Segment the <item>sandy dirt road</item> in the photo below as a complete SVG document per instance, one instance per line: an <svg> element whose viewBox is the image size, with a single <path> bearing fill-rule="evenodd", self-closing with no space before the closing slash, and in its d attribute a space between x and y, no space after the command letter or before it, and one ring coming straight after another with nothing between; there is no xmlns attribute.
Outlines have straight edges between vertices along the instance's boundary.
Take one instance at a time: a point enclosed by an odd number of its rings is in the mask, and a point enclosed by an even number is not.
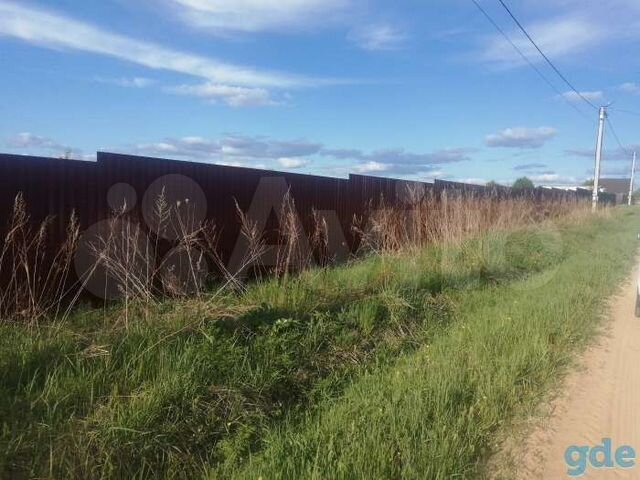
<svg viewBox="0 0 640 480"><path fill-rule="evenodd" d="M636 268L633 273L622 286L617 296L612 299L609 314L609 319L604 328L604 333L595 345L589 348L582 357L578 368L567 377L561 395L552 402L549 416L541 422L517 449L520 453L516 462L512 459L517 479L539 479L550 480L570 478L564 458L567 447L571 445L594 445L602 443L603 438L612 438L614 449L622 444L634 447L640 461L640 319L634 317L635 293L635 283L638 273ZM640 479L640 463L632 469L588 469L582 478L597 479Z"/></svg>

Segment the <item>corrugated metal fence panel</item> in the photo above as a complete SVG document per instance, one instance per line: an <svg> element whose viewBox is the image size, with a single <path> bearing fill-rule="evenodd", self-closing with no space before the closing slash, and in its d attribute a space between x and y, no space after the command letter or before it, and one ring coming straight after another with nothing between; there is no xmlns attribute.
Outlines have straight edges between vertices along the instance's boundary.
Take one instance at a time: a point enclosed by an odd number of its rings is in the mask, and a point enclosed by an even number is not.
<svg viewBox="0 0 640 480"><path fill-rule="evenodd" d="M243 211L248 211L259 183L262 179L274 177L284 179L295 202L296 209L306 230L310 232L313 209L335 211L341 221L350 218L352 214L349 196L349 181L342 179L208 164L103 153L99 153L98 160L103 180L107 186L117 183L127 183L135 189L140 203L152 183L165 175L183 175L194 181L205 194L207 206L206 217L216 223L221 234L220 248L224 258L229 256L239 234L239 226L236 208L236 202Z"/></svg>
<svg viewBox="0 0 640 480"><path fill-rule="evenodd" d="M111 211L107 199L110 188L119 183L130 185L136 193L138 214L150 186L166 175L184 175L193 181L204 193L206 201L206 218L214 220L221 232L220 249L224 258L228 258L238 236L239 230L235 201L244 212L248 210L261 179L276 177L284 179L290 190L305 229L311 229L311 214L314 209L334 211L351 245L350 228L354 215L364 217L370 208L375 208L383 198L387 205L400 202L401 193L419 187L425 192L435 192L436 196L443 190L479 195L494 195L497 190L501 197L510 195L510 189L504 187L494 188L437 180L434 184L360 175L350 175L348 179L344 179L181 161L99 152L95 162L15 155L0 155L0 228L4 229L11 212L13 201L18 192L22 192L33 220L39 222L49 215L54 215L56 220L52 226L52 242L59 242L63 238L65 226L72 211L76 210L83 228L108 217ZM589 191L569 192L557 190L535 189L535 199L560 198L587 198ZM603 201L614 202L609 196L603 195Z"/></svg>
<svg viewBox="0 0 640 480"><path fill-rule="evenodd" d="M34 222L40 222L48 216L55 216L51 231L56 239L64 235L65 226L71 214L75 210L84 228L94 222L97 207L95 189L101 184L97 172L97 163L81 161L39 157L32 157L13 155L0 155L0 176L1 180L0 197L0 219L3 230L10 217L15 198L21 192L28 206L28 212Z"/></svg>

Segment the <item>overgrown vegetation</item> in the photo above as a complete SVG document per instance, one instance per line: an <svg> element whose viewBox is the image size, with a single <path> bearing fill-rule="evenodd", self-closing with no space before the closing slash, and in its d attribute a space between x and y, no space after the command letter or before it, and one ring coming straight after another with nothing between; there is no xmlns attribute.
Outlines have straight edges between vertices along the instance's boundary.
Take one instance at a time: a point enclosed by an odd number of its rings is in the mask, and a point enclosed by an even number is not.
<svg viewBox="0 0 640 480"><path fill-rule="evenodd" d="M243 291L247 274L261 279L266 272L268 277L284 278L317 265L330 267L337 259L336 246L329 243L330 231L325 218L314 210L309 231L304 231L292 197L287 191L279 210L280 225L276 232L261 231L258 219L251 218L237 206L242 255L233 266L224 262L218 249L219 226L212 220L198 221L197 208L187 199L170 203L163 188L150 209L139 214L129 212L126 202L108 218L81 232L75 212L68 219L64 234L60 235L61 220L49 216L39 223L32 221L22 195L18 194L0 242L0 320L18 321L32 325L53 319L64 320L86 290L106 300L121 299L127 314L130 302L156 305L167 298L211 296L211 271L217 282L217 294L226 290ZM358 254L383 253L419 248L428 244L453 242L494 229L512 228L558 217L585 213L584 203L571 199L535 203L526 197L505 199L442 194L439 198L419 188L408 186L401 202L388 205L380 200L366 218L354 218L351 227L354 245L359 245ZM277 236L276 245L267 245L267 236Z"/></svg>
<svg viewBox="0 0 640 480"><path fill-rule="evenodd" d="M631 255L639 218L635 213L618 211L591 220L576 205L537 206L524 202L501 202L455 199L433 210L416 209L398 223L392 209L380 209L369 226L360 228L364 250L374 254L342 266L304 269L281 263L276 276L244 284L235 276L228 289L196 292L192 297L131 297L101 309L80 309L65 318L39 324L8 321L0 326L0 476L12 478L444 478L473 475L497 428L519 409L534 402L594 326L602 299L613 289ZM295 258L299 249L291 234L280 258ZM254 261L263 242L258 234L253 237ZM245 218L247 237L253 235L250 221Z"/></svg>
<svg viewBox="0 0 640 480"><path fill-rule="evenodd" d="M546 265L536 274L512 282L485 285L467 290L447 290L456 315L447 330L391 365L383 365L364 374L337 399L324 402L320 408L270 431L265 441L269 447L233 474L233 478L322 478L330 471L332 478L471 478L483 475L482 469L497 431L516 415L530 411L571 362L572 356L597 330L604 299L616 289L625 272L632 268L639 218L638 213L617 211L613 219L596 221L583 226L560 229L563 251L561 260Z"/></svg>

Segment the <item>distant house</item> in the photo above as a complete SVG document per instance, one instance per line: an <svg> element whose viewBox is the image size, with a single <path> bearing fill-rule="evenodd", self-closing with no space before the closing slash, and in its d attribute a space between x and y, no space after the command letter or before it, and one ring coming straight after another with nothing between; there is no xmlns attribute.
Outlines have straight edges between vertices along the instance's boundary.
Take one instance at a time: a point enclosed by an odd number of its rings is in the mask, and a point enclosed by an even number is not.
<svg viewBox="0 0 640 480"><path fill-rule="evenodd" d="M623 204L627 203L630 182L630 178L601 178L599 181L599 186L601 191L608 193L614 194L616 197L616 204Z"/></svg>
<svg viewBox="0 0 640 480"><path fill-rule="evenodd" d="M586 190L591 191L591 187L580 186L572 185L557 185L553 184L555 185L540 185L540 188L549 189L557 189L565 191L571 191Z"/></svg>

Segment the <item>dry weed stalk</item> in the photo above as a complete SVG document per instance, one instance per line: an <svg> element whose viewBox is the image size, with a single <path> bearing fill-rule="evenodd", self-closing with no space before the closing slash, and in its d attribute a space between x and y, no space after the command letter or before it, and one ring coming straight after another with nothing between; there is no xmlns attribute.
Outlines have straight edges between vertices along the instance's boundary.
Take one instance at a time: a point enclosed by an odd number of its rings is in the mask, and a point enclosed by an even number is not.
<svg viewBox="0 0 640 480"><path fill-rule="evenodd" d="M236 202L236 208L240 225L240 234L244 243L243 247L244 253L239 265L235 266L235 273L226 272L227 281L240 289L244 289L243 281L251 268L253 274L260 279L265 272L277 278L286 280L291 273L301 271L309 267L314 263L313 250L310 246L310 242L320 248L327 234L321 233L327 230L325 221L321 220L316 211L317 227L308 239L301 223L295 205L295 201L288 190L282 200L278 214L279 225L275 233L277 237L277 245L268 245L265 236L267 232L263 231L261 223L245 214Z"/></svg>
<svg viewBox="0 0 640 480"><path fill-rule="evenodd" d="M114 213L107 223L106 232L101 232L88 246L97 266L101 269L106 280L105 285L110 282L114 286L125 303L125 311L130 301L139 301L149 304L154 304L166 297L179 297L188 295L201 296L205 291L208 272L207 258L212 259L216 264L221 263L216 250L217 240L217 232L214 223L197 221L187 200L172 205L168 204L163 190L154 203L154 231L145 231L135 219L130 218L125 214L126 208ZM164 238L171 238L173 248L160 259L160 253L164 247Z"/></svg>
<svg viewBox="0 0 640 480"><path fill-rule="evenodd" d="M243 255L238 265L233 267L235 272L231 272L221 261L219 267L225 279L227 284L240 291L245 289L245 285L243 281L247 274L249 269L252 268L259 274L263 267L262 263L265 255L269 249L266 243L262 229L258 226L258 222L251 219L240 207L236 200L235 203L236 211L240 225L240 237L244 242Z"/></svg>
<svg viewBox="0 0 640 480"><path fill-rule="evenodd" d="M280 240L276 248L276 258L274 270L275 276L279 278L286 278L292 272L304 270L310 266L313 261L312 254L309 248L307 239L296 210L295 202L289 190L287 191L282 202L279 219L280 223L278 232Z"/></svg>
<svg viewBox="0 0 640 480"><path fill-rule="evenodd" d="M49 244L49 230L53 221L53 216L46 217L37 227L33 227L23 195L19 193L15 199L0 253L0 278L3 282L0 291L0 317L7 319L17 317L25 320L30 324L36 323L45 316L57 315L68 292L66 290L71 266L78 242L80 230L77 216L73 212L68 222L64 240L56 250L52 250Z"/></svg>
<svg viewBox="0 0 640 480"><path fill-rule="evenodd" d="M387 206L384 201L379 202L379 207L370 213L366 229L355 222L353 228L360 240L360 250L378 253L386 253L421 247L430 243L457 244L466 239L490 231L501 231L539 222L572 216L581 218L588 213L587 203L573 200L563 200L540 202L525 198L500 199L495 197L480 197L445 191L437 198L432 195L427 196L409 191L405 204L401 206Z"/></svg>
<svg viewBox="0 0 640 480"><path fill-rule="evenodd" d="M329 228L325 217L321 216L316 209L312 209L312 232L310 236L310 240L311 256L315 253L318 263L321 267L325 267L331 264L335 260L335 256L329 250Z"/></svg>
<svg viewBox="0 0 640 480"><path fill-rule="evenodd" d="M230 271L218 253L218 232L214 223L198 221L187 200L170 205L163 190L156 200L153 210L155 218L153 232L141 228L140 222L126 213L126 205L109 218L89 246L94 262L86 275L72 283L70 269L79 245L80 229L76 214L71 215L67 225L65 239L57 250L51 251L48 233L53 219L49 216L37 226L33 226L22 194L16 197L0 253L0 317L6 319L25 319L34 324L44 317L58 317L63 306L66 315L79 298L88 278L100 270L125 301L125 322L128 322L129 302L155 304L165 297L204 296L209 275L208 263L212 262L224 280L205 304L210 304L224 289L242 290L246 288L245 275L250 268L258 275L266 271L285 281L291 273L306 269L314 264L314 255L322 267L332 264L333 257L329 247L329 227L325 218L317 211L312 211L312 224L308 237L303 229L290 191L286 193L279 212L278 245L267 246L262 228L236 205L241 235L246 245L239 265ZM529 198L478 197L444 191L439 197L409 186L403 205L388 204L382 199L368 217L368 225L362 226L362 219L354 218L352 229L362 251L386 254L414 249L433 243L455 244L488 231L498 231L561 218L582 222L590 213L588 202L573 200L539 201ZM171 246L167 246L166 238L172 238ZM271 263L265 266L267 254Z"/></svg>

